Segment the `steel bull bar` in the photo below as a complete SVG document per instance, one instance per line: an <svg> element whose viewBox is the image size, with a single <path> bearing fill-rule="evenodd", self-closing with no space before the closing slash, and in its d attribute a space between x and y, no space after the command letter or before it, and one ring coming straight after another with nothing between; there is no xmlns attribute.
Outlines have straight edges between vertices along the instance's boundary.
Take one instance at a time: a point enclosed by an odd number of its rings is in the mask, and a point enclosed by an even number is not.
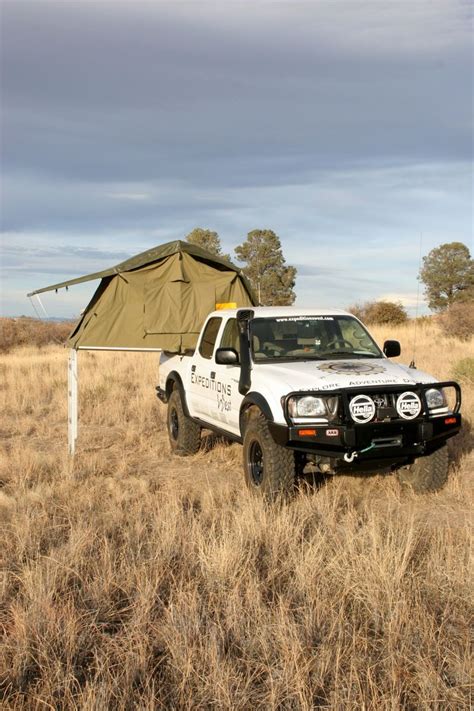
<svg viewBox="0 0 474 711"><path fill-rule="evenodd" d="M289 393L284 399L285 425L272 422L267 423L273 438L279 444L301 452L311 453L343 460L348 463L358 460L412 458L430 454L443 445L446 440L458 433L461 427L461 390L459 384L453 381L445 381L437 383L421 384L362 386L347 389L302 391ZM396 417L390 417L386 407L378 407L372 421L361 424L355 422L351 416L349 407L351 398L359 394L401 394L407 391L417 393L422 405L420 416L410 420L402 418L395 411ZM327 423L294 424L288 414L288 400L296 395L301 396L308 395L319 397L336 396L340 398L339 417ZM450 412L440 415L430 415L425 393L432 388L454 390L455 404Z"/></svg>

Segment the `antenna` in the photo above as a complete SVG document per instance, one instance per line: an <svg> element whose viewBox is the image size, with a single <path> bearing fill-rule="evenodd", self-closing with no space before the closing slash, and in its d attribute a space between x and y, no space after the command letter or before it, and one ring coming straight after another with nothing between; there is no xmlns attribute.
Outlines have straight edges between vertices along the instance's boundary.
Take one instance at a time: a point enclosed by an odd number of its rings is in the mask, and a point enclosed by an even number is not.
<svg viewBox="0 0 474 711"><path fill-rule="evenodd" d="M409 368L416 369L415 359L416 351L417 336L418 320L419 302L420 286L420 279L421 265L422 255L421 257L422 249L422 234L420 231L419 248L419 253L418 270L417 283L418 281L417 290L416 308L415 321L414 336L413 347L413 353L412 360L409 365Z"/></svg>

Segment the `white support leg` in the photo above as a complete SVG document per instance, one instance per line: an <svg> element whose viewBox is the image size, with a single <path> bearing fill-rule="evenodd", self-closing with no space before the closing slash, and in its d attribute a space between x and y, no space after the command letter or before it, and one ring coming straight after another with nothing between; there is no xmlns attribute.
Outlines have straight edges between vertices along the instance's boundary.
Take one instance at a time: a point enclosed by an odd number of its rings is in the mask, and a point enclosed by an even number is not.
<svg viewBox="0 0 474 711"><path fill-rule="evenodd" d="M69 454L73 456L75 452L75 447L78 430L78 380L77 351L74 349L70 349L68 363L68 448Z"/></svg>

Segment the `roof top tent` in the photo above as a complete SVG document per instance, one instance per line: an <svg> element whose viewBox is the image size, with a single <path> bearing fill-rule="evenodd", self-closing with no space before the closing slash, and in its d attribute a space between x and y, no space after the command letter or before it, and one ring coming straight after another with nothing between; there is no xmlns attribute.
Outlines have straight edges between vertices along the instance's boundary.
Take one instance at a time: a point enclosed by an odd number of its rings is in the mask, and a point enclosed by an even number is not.
<svg viewBox="0 0 474 711"><path fill-rule="evenodd" d="M64 288L87 281L101 279L98 287L66 343L71 349L69 359L68 414L69 452L74 454L77 432L77 350L98 350L169 351L182 353L195 348L201 328L209 312L221 308L233 308L256 305L257 301L248 282L239 268L229 262L187 242L173 241L143 252L111 268L29 292L29 297L45 292Z"/></svg>

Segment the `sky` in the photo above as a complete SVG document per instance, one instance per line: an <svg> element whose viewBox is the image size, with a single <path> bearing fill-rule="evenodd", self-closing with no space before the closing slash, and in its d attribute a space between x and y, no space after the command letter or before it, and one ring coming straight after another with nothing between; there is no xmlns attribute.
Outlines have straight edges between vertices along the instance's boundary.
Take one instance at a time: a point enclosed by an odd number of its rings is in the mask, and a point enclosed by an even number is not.
<svg viewBox="0 0 474 711"><path fill-rule="evenodd" d="M297 268L296 305L343 308L377 298L399 301L415 314L420 256L443 242L461 241L473 251L472 109L473 105L472 4L465 0L264 0L242 1L4 0L1 4L1 285L1 315L36 315L26 292L108 267L152 246L185 237L196 226L218 231L224 252L231 253L253 228L272 229L280 236L285 259ZM42 307L50 317L75 317L85 307L97 285L97 281L42 296ZM428 312L421 291L420 313Z"/></svg>

